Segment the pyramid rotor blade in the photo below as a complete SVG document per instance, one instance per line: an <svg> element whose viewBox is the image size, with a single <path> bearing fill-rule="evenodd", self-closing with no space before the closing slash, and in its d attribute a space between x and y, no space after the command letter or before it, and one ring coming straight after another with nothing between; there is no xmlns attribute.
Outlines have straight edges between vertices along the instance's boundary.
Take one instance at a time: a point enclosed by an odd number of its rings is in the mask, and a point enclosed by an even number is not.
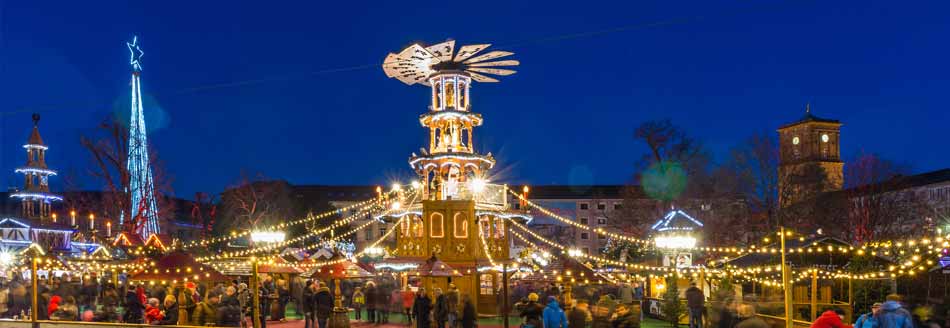
<svg viewBox="0 0 950 328"><path fill-rule="evenodd" d="M517 66L521 63L517 60L501 60L503 61L485 62L474 63L467 65L470 67L486 67L507 66Z"/></svg>
<svg viewBox="0 0 950 328"><path fill-rule="evenodd" d="M450 40L445 42L433 45L425 48L436 58L441 62L444 61L448 61L452 60L455 42L454 40Z"/></svg>
<svg viewBox="0 0 950 328"><path fill-rule="evenodd" d="M465 64L476 63L507 56L513 55L513 52L503 51L494 51L481 55L475 57L464 61Z"/></svg>
<svg viewBox="0 0 950 328"><path fill-rule="evenodd" d="M489 74L504 76L511 75L517 72L514 70L494 68L471 67L466 70L471 71Z"/></svg>
<svg viewBox="0 0 950 328"><path fill-rule="evenodd" d="M492 44L478 44L474 45L466 45L461 47L457 53L453 61L457 62L461 62L476 54L477 53L482 51L490 46Z"/></svg>
<svg viewBox="0 0 950 328"><path fill-rule="evenodd" d="M489 82L499 82L499 80L483 75L476 73L472 72L468 72L472 79L478 82L488 83Z"/></svg>

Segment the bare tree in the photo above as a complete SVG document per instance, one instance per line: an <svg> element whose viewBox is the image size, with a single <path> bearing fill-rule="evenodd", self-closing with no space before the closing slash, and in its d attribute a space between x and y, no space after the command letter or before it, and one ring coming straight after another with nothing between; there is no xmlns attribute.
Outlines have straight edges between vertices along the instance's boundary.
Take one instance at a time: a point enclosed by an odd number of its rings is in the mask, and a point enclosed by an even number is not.
<svg viewBox="0 0 950 328"><path fill-rule="evenodd" d="M290 195L290 188L287 182L268 180L260 173L252 179L242 172L242 178L240 182L226 190L221 197L221 211L222 217L219 221L218 231L233 229L252 229L265 225L269 225L288 218L294 214L294 207Z"/></svg>
<svg viewBox="0 0 950 328"><path fill-rule="evenodd" d="M99 216L117 222L119 218L126 218L124 230L129 231L134 230L135 220L129 217L132 207L130 189L131 175L128 168L129 136L127 128L120 122L110 117L103 121L99 126L98 135L92 136L82 136L79 141L92 157L93 166L89 170L89 174L98 182L102 184L103 192L98 195L91 193L80 193L68 206L79 211L84 210L94 212ZM167 218L172 216L174 212L174 203L167 197L172 193L171 181L153 148L149 150L149 155L153 178L152 185L158 208L156 209L158 216Z"/></svg>
<svg viewBox="0 0 950 328"><path fill-rule="evenodd" d="M778 142L775 137L767 133L759 133L750 137L741 144L730 151L730 157L721 169L729 171L729 174L720 175L720 177L732 176L736 183L735 190L745 196L752 211L765 219L764 228L770 232L778 226L777 208L778 204L778 174L779 152Z"/></svg>
<svg viewBox="0 0 950 328"><path fill-rule="evenodd" d="M864 154L846 165L845 176L848 217L852 228L851 234L856 242L863 242L884 237L892 237L900 232L912 220L907 216L922 209L913 192L901 191L903 182L898 178L908 171L906 167L881 158L874 154Z"/></svg>

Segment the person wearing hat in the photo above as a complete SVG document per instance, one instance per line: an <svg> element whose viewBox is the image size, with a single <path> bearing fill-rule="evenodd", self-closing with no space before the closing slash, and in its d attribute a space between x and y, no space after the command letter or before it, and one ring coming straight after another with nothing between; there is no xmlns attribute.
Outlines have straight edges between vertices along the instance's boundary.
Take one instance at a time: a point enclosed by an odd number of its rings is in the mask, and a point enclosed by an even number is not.
<svg viewBox="0 0 950 328"><path fill-rule="evenodd" d="M878 302L871 305L871 312L863 314L858 318L853 327L856 328L878 328L879 325L876 316L880 311L882 303Z"/></svg>
<svg viewBox="0 0 950 328"><path fill-rule="evenodd" d="M218 317L218 305L220 301L220 294L213 293L208 295L207 299L197 303L191 315L191 325L198 326L215 325L219 323L217 321Z"/></svg>
<svg viewBox="0 0 950 328"><path fill-rule="evenodd" d="M539 296L535 293L530 293L528 296L528 302L523 305L520 315L523 321L523 328L543 328L541 319L544 311L544 306L538 303Z"/></svg>

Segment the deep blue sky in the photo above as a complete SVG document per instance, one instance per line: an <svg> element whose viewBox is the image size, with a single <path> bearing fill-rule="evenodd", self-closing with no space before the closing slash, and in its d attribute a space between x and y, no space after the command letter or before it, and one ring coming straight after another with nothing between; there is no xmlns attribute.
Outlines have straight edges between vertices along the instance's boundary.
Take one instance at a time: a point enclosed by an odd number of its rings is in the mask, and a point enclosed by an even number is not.
<svg viewBox="0 0 950 328"><path fill-rule="evenodd" d="M216 192L238 181L242 170L302 184L385 184L393 177L409 175L406 157L428 141L416 118L426 109L428 89L387 79L379 66L385 55L416 41L435 43L452 37L462 44L490 42L515 52L522 63L518 73L497 84L478 84L472 90L476 110L484 115L487 124L476 130L476 148L496 154L505 180L534 183L624 183L633 173L633 164L646 149L631 137L635 126L644 120L669 118L721 154L750 134L774 129L801 116L804 103L812 101L815 114L843 120L843 155L851 157L863 150L911 164L916 172L948 167L947 136L950 101L950 26L948 2L838 1L619 1L615 3L548 1L541 5L516 0L499 3L454 1L432 3L389 1L371 5L360 1L303 1L297 2L213 1L0 1L0 187L21 184L13 169L24 161L21 145L29 134L30 113L40 111L51 167L83 176L91 161L77 140L128 98L129 64L124 42L138 33L144 52L143 88L156 100L149 109L150 139L173 176L177 195L189 197L196 191ZM100 187L86 179L85 188Z"/></svg>

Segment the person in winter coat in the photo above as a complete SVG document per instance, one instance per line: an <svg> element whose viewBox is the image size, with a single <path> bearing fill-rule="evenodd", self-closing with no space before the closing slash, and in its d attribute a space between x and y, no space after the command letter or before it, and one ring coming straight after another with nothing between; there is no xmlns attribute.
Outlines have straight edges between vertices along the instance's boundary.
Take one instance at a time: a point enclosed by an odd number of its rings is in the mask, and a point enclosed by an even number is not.
<svg viewBox="0 0 950 328"><path fill-rule="evenodd" d="M362 320L362 307L366 302L366 298L362 291L361 287L355 287L352 295L351 296L351 305L354 310L354 320Z"/></svg>
<svg viewBox="0 0 950 328"><path fill-rule="evenodd" d="M433 311L433 317L437 328L446 328L446 323L448 316L448 310L447 297L442 292L441 288L435 288L434 291L435 299L435 303Z"/></svg>
<svg viewBox="0 0 950 328"><path fill-rule="evenodd" d="M367 321L370 323L375 323L376 321L377 296L375 284L371 281L366 283L365 290L365 303L367 311Z"/></svg>
<svg viewBox="0 0 950 328"><path fill-rule="evenodd" d="M236 287L230 286L225 289L225 293L218 306L217 315L218 315L217 322L217 326L232 327L239 327L243 318L240 303L237 296Z"/></svg>
<svg viewBox="0 0 950 328"><path fill-rule="evenodd" d="M461 312L460 320L462 328L474 328L476 323L477 318L477 314L473 303L470 296L467 294L461 296L462 301L460 305L462 314Z"/></svg>
<svg viewBox="0 0 950 328"><path fill-rule="evenodd" d="M569 328L585 328L587 324L592 318L591 314L588 310L588 302L582 299L577 301L575 306L570 310L567 316Z"/></svg>
<svg viewBox="0 0 950 328"><path fill-rule="evenodd" d="M893 294L887 296L885 301L880 308L879 312L876 316L879 328L913 328L913 320L910 313L902 307L900 302L901 298L897 295Z"/></svg>
<svg viewBox="0 0 950 328"><path fill-rule="evenodd" d="M210 324L215 325L217 324L218 314L218 306L220 302L220 295L216 294L209 294L206 300L197 303L190 318L191 320L191 324L197 326L205 326Z"/></svg>
<svg viewBox="0 0 950 328"><path fill-rule="evenodd" d="M432 302L424 288L419 288L418 292L411 309L412 316L416 318L418 328L430 328L431 325L430 316L432 309Z"/></svg>
<svg viewBox="0 0 950 328"><path fill-rule="evenodd" d="M703 327L702 316L704 309L705 296L702 291L697 286L695 282L691 282L689 287L685 292L686 299L689 318L689 328L699 328Z"/></svg>
<svg viewBox="0 0 950 328"><path fill-rule="evenodd" d="M862 314L856 321L853 326L855 328L878 328L879 324L876 316L880 311L882 303L874 303L871 308L872 311L869 313Z"/></svg>
<svg viewBox="0 0 950 328"><path fill-rule="evenodd" d="M78 306L77 308L75 297L71 296L64 297L63 303L59 305L55 311L50 315L51 320L74 321L78 320Z"/></svg>
<svg viewBox="0 0 950 328"><path fill-rule="evenodd" d="M53 296L52 296L49 303L47 307L47 315L48 317L52 317L52 315L57 309L62 299L59 295L55 295Z"/></svg>
<svg viewBox="0 0 950 328"><path fill-rule="evenodd" d="M403 313L405 314L407 321L410 326L412 325L413 315L413 303L416 297L415 293L411 289L408 285L407 285L400 295L402 302Z"/></svg>
<svg viewBox="0 0 950 328"><path fill-rule="evenodd" d="M164 302L164 311L162 312L163 318L158 321L156 325L178 325L179 313L178 305L174 296L170 295L166 295Z"/></svg>
<svg viewBox="0 0 950 328"><path fill-rule="evenodd" d="M631 309L631 305L618 305L616 309L615 313L611 320L610 324L612 328L639 328L639 319L634 313Z"/></svg>
<svg viewBox="0 0 950 328"><path fill-rule="evenodd" d="M843 323L844 311L837 309L828 309L825 311L812 323L811 328L850 328L850 326Z"/></svg>
<svg viewBox="0 0 950 328"><path fill-rule="evenodd" d="M144 307L138 294L135 290L130 290L126 292L125 303L125 311L123 315L123 321L126 323L132 323L139 324L143 323L144 313Z"/></svg>
<svg viewBox="0 0 950 328"><path fill-rule="evenodd" d="M328 320L332 312L334 305L334 301L333 297L325 283L320 282L318 291L315 295L315 310L317 321L319 328L326 328L327 326Z"/></svg>
<svg viewBox="0 0 950 328"><path fill-rule="evenodd" d="M460 303L460 297L458 289L455 284L449 284L449 288L445 296L446 297L447 315L446 321L449 328L457 328L457 321L459 317Z"/></svg>
<svg viewBox="0 0 950 328"><path fill-rule="evenodd" d="M281 279L276 283L277 289L277 306L278 304L277 316L272 318L272 320L279 320L281 323L286 321L285 315L286 309L286 305L290 302L291 298L291 292L288 284L286 280Z"/></svg>
<svg viewBox="0 0 950 328"><path fill-rule="evenodd" d="M623 283L618 290L618 298L622 304L631 304L634 299L634 295L633 288L627 283Z"/></svg>
<svg viewBox="0 0 950 328"><path fill-rule="evenodd" d="M567 319L565 314L558 303L557 300L554 296L548 296L548 305L544 308L543 315L543 328L568 328Z"/></svg>
<svg viewBox="0 0 950 328"><path fill-rule="evenodd" d="M25 314L30 311L31 304L31 300L28 295L25 287L21 285L11 287L11 294L7 302L8 311L7 316L10 317L16 316L22 319Z"/></svg>
<svg viewBox="0 0 950 328"><path fill-rule="evenodd" d="M307 286L302 295L302 303L304 315L305 323L305 328L316 328L316 309L315 305L316 295L318 287L314 281L308 280L307 282Z"/></svg>
<svg viewBox="0 0 950 328"><path fill-rule="evenodd" d="M592 317L591 328L610 328L611 324L610 320L616 305L611 295L607 294L601 296L591 312L592 312Z"/></svg>
<svg viewBox="0 0 950 328"><path fill-rule="evenodd" d="M544 307L538 303L539 296L535 293L530 293L528 296L528 302L522 306L520 314L525 328L543 328L541 319L544 312Z"/></svg>
<svg viewBox="0 0 950 328"><path fill-rule="evenodd" d="M163 315L160 308L159 304L159 300L156 298L150 298L145 308L144 312L145 320L145 324L157 324L157 322L163 319Z"/></svg>

